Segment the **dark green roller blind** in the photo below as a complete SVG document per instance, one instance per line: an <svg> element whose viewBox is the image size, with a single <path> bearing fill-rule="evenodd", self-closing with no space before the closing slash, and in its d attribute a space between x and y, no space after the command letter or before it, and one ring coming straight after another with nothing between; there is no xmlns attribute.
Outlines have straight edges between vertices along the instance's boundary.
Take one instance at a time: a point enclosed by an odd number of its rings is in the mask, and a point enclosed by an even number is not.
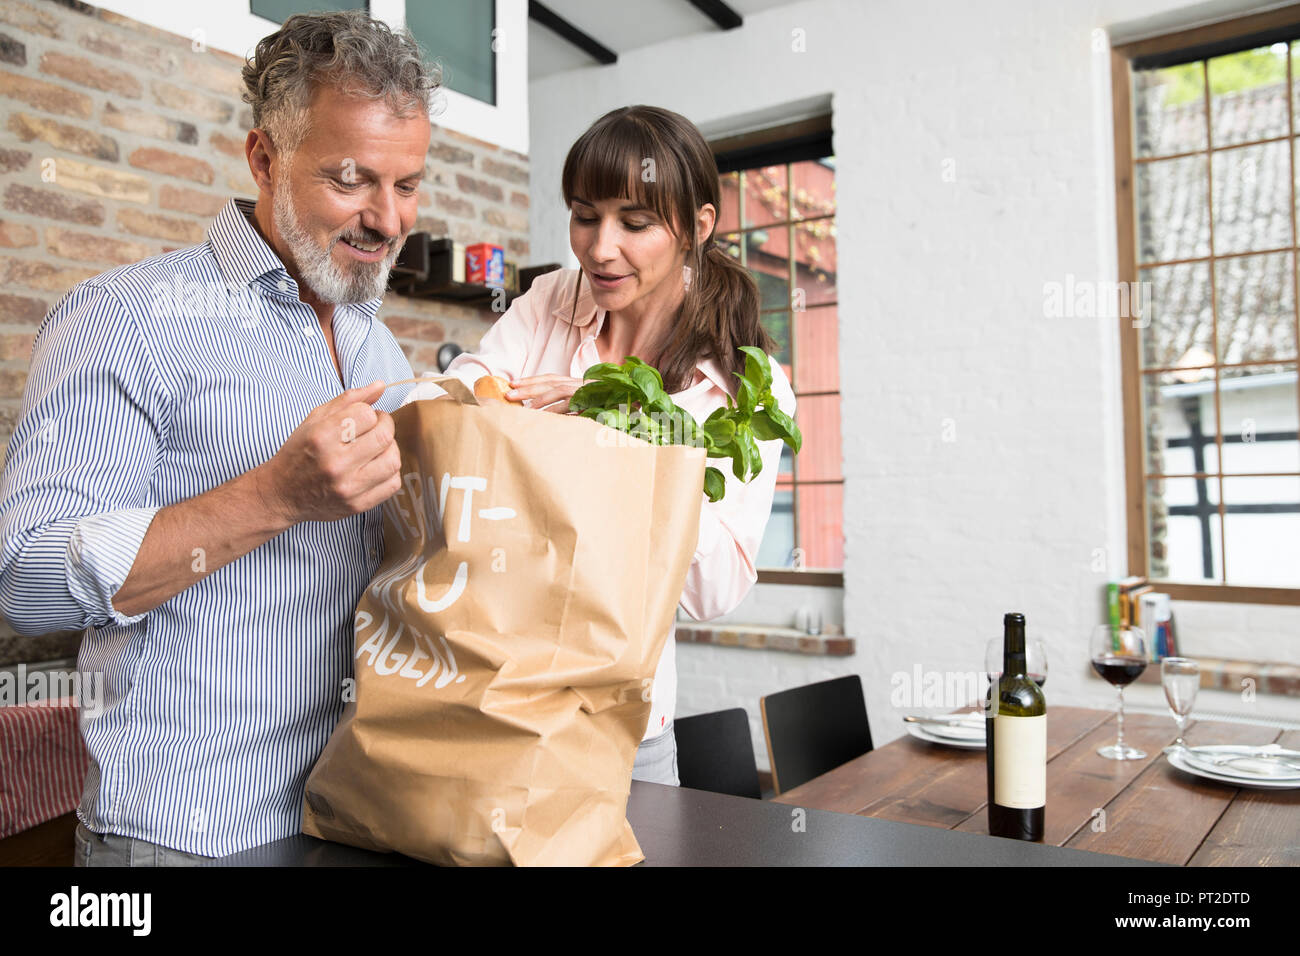
<svg viewBox="0 0 1300 956"><path fill-rule="evenodd" d="M250 10L253 14L278 23L282 23L294 14L318 12L334 12L351 9L368 9L368 2L349 2L349 0L250 0Z"/></svg>
<svg viewBox="0 0 1300 956"><path fill-rule="evenodd" d="M443 67L443 83L446 87L489 104L496 105L495 53L492 48L495 23L495 0L406 0L406 26L423 48L427 59L439 61ZM527 42L527 35L502 39L504 43L523 44Z"/></svg>

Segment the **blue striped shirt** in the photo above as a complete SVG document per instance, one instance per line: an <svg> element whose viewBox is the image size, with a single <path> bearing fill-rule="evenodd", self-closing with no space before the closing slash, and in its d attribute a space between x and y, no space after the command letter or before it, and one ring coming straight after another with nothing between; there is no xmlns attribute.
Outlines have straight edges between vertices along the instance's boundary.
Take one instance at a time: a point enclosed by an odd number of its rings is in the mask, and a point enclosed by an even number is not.
<svg viewBox="0 0 1300 956"><path fill-rule="evenodd" d="M231 199L215 218L204 243L121 267L80 283L57 303L38 330L19 422L8 447L0 492L0 612L21 635L85 627L77 667L105 675L98 717L83 709L82 733L93 760L78 815L90 830L143 839L199 855L223 855L299 833L304 783L341 713L352 666L354 606L383 558L382 509L335 521L300 523L140 616L123 616L110 601L128 575L153 516L161 507L201 494L269 460L310 411L344 391L315 312L298 298L298 286L250 222L253 203ZM374 316L382 300L335 307L332 329L347 387L411 377L411 367L391 334ZM388 390L375 407L392 412L412 386ZM204 541L185 542L198 570Z"/></svg>

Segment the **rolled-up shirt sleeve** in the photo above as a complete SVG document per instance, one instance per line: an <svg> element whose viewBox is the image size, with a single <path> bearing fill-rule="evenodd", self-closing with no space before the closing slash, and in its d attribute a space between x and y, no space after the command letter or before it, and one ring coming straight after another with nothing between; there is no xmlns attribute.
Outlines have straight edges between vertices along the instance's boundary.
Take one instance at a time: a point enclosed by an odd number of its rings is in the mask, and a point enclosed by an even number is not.
<svg viewBox="0 0 1300 956"><path fill-rule="evenodd" d="M757 580L757 556L771 511L783 444L779 439L758 443L764 467L748 484L733 477L730 459L709 459L707 463L723 472L726 488L724 497L716 503L705 500L702 507L699 538L687 576L680 605L695 620L709 620L735 610ZM782 410L793 418L796 399L779 365L773 363L773 392Z"/></svg>
<svg viewBox="0 0 1300 956"><path fill-rule="evenodd" d="M19 420L7 449L0 491L0 613L18 633L28 635L113 623L130 624L145 615L124 616L113 607L112 598L126 580L152 519L161 506L150 502L149 485L163 448L169 398L136 319L112 291L91 281L75 287L49 314L37 334Z"/></svg>

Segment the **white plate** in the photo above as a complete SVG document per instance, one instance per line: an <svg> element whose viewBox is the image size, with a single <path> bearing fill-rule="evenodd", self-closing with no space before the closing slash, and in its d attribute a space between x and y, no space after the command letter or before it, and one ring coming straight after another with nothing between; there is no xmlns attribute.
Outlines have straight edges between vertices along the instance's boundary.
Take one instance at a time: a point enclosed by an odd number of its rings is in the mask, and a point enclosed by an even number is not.
<svg viewBox="0 0 1300 956"><path fill-rule="evenodd" d="M1205 770L1185 760L1183 754L1178 751L1173 751L1165 755L1169 763L1176 768L1188 773L1234 786L1264 789L1300 789L1300 780L1285 779L1281 780L1256 777L1245 778L1237 775ZM1230 750L1239 750L1236 746L1224 745L1221 749ZM1204 751L1217 748L1203 747Z"/></svg>
<svg viewBox="0 0 1300 956"><path fill-rule="evenodd" d="M967 723L924 723L920 724L929 735L947 739L971 741L970 740L984 741L987 734L982 720L979 724Z"/></svg>
<svg viewBox="0 0 1300 956"><path fill-rule="evenodd" d="M930 743L967 749L985 749L985 741L982 736L977 739L960 739L940 737L933 734L916 722L906 722L904 726L906 731L912 736Z"/></svg>
<svg viewBox="0 0 1300 956"><path fill-rule="evenodd" d="M1300 782L1300 769L1291 769L1263 758L1256 762L1254 768L1240 762L1218 765L1205 758L1222 753L1241 757L1248 761L1251 755L1243 752L1239 745L1212 745L1195 748L1191 753L1179 753L1185 763L1198 769L1226 777L1253 782L1259 781L1276 782Z"/></svg>

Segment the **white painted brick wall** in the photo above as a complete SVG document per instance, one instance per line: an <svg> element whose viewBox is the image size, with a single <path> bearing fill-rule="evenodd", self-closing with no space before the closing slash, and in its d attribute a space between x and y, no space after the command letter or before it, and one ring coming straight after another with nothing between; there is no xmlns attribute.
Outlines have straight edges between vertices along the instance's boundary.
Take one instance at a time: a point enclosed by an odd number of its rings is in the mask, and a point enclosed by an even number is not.
<svg viewBox="0 0 1300 956"><path fill-rule="evenodd" d="M833 659L695 645L680 645L681 714L745 705L756 727L759 694L847 672L862 674L877 744L902 733L890 700L890 675L913 668L967 670L980 666L985 640L999 633L1002 612L1019 609L1049 648L1051 703L1110 707L1112 691L1088 674L1086 639L1100 616L1102 582L1123 575L1123 472L1116 322L1044 318L1044 282L1115 281L1113 169L1108 53L1092 51L1093 30L1148 17L1191 23L1170 0L987 0L983 2L822 2L788 5L746 17L744 26L623 53L617 66L571 71L531 87L532 249L535 260L568 261L567 216L556 196L564 155L583 128L608 109L641 101L677 110L714 133L739 115L829 94L833 105L838 172L841 342L846 483L844 622L860 648L853 658ZM1300 608L1234 608L1181 602L1176 607L1186 650L1300 661ZM1249 710L1300 718L1300 701L1262 697ZM1256 9L1264 4L1197 4L1197 15ZM1107 574L1089 569L1098 547L1115 557ZM795 28L806 31L806 54L790 50ZM943 441L944 419L952 419L956 441ZM944 181L945 160L956 176Z"/></svg>

